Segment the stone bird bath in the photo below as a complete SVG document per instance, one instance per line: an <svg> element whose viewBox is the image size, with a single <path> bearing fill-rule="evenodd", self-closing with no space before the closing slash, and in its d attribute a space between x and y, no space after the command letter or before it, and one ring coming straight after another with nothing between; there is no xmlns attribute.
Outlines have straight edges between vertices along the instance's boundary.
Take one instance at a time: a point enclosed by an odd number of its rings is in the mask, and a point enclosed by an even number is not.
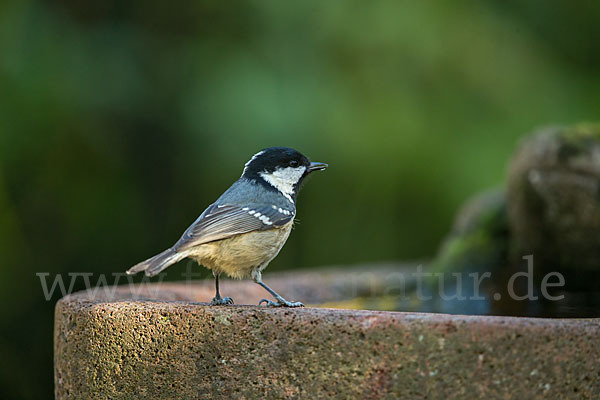
<svg viewBox="0 0 600 400"><path fill-rule="evenodd" d="M213 296L212 281L194 283L168 283L118 287L114 292L79 292L59 300L55 313L55 394L57 399L120 399L143 398L153 399L308 398L507 398L530 399L600 398L600 319L547 319L372 311L307 307L300 309L277 309L251 305L208 307L205 302ZM402 270L403 266L370 267L367 280L363 268L341 274L336 270L278 275L271 273L268 282L291 299L317 304L339 301L372 289L381 289L395 283L390 271ZM256 304L265 294L251 282L224 281L221 289L241 304Z"/></svg>

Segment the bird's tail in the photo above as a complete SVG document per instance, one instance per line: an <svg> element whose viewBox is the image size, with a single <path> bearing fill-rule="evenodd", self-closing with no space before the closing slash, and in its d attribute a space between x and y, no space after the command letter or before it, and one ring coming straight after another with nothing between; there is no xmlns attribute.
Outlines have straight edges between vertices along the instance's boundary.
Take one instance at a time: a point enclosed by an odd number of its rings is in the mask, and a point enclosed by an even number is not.
<svg viewBox="0 0 600 400"><path fill-rule="evenodd" d="M150 277L157 275L163 270L186 257L186 254L180 253L170 248L155 256L137 264L126 271L127 274L132 275L145 270L145 274Z"/></svg>

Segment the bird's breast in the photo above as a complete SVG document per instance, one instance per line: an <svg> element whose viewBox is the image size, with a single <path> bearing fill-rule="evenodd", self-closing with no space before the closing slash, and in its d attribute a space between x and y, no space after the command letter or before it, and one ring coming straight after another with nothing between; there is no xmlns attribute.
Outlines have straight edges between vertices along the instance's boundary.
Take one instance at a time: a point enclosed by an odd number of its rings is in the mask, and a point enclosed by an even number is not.
<svg viewBox="0 0 600 400"><path fill-rule="evenodd" d="M262 231L254 231L229 238L200 245L194 257L201 264L217 272L223 272L234 278L243 278L249 276L252 270L256 268L264 268L272 259L276 257L288 238L292 228L293 220L281 227Z"/></svg>

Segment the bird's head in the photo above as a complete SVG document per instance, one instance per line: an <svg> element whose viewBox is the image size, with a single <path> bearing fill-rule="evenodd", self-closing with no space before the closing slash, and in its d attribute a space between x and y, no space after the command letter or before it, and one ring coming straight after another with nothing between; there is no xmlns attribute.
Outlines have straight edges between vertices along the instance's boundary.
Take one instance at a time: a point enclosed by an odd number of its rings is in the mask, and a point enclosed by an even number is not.
<svg viewBox="0 0 600 400"><path fill-rule="evenodd" d="M291 148L283 147L270 147L255 154L245 165L242 177L259 182L267 187L278 191L291 201L294 202L296 196L302 182L305 177L312 172L325 169L328 165L324 163L316 162L312 162L305 156L296 150Z"/></svg>

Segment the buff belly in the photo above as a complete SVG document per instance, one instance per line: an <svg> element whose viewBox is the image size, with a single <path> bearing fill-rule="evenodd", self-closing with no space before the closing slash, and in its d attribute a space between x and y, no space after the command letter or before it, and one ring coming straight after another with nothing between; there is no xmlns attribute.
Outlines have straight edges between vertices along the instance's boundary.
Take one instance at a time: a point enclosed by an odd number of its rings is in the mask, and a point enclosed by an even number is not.
<svg viewBox="0 0 600 400"><path fill-rule="evenodd" d="M257 269L261 270L265 268L271 260L277 256L290 234L293 222L292 221L280 228L276 228L264 231L256 231L213 242L207 243L190 249L188 256L207 268L218 274L223 273L233 278L241 279L250 276L252 271Z"/></svg>

